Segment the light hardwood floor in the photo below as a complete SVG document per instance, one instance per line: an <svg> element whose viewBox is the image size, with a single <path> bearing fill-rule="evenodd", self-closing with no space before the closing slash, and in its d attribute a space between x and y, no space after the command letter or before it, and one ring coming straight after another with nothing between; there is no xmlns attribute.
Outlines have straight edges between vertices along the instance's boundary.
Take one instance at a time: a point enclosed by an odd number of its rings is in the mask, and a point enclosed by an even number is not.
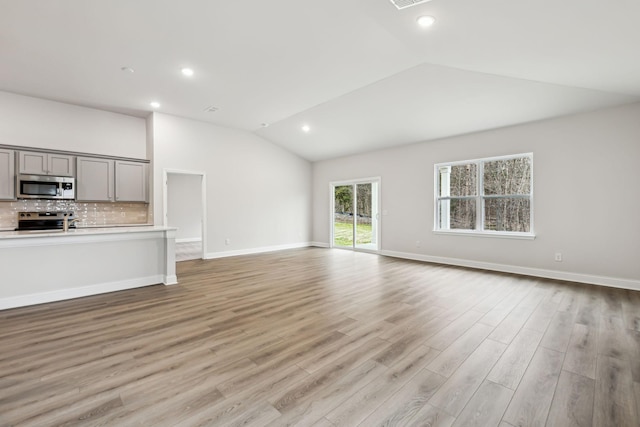
<svg viewBox="0 0 640 427"><path fill-rule="evenodd" d="M296 425L307 426L638 426L640 406L640 292L635 292L393 259L348 251L311 248L224 259L178 263L179 286L157 286L0 312L0 426L127 426L131 425L174 426Z"/></svg>

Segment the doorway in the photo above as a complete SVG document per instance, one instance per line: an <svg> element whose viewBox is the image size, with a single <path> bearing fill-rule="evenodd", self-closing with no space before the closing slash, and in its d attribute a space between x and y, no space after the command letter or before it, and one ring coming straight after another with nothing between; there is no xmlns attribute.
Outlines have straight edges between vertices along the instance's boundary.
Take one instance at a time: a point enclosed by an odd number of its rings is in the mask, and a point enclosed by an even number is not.
<svg viewBox="0 0 640 427"><path fill-rule="evenodd" d="M379 178L340 182L331 184L332 194L331 247L372 251L379 251L379 194L380 182Z"/></svg>
<svg viewBox="0 0 640 427"><path fill-rule="evenodd" d="M176 237L176 261L184 261L192 259L206 259L206 178L204 173L172 170L164 170L164 225L177 228Z"/></svg>

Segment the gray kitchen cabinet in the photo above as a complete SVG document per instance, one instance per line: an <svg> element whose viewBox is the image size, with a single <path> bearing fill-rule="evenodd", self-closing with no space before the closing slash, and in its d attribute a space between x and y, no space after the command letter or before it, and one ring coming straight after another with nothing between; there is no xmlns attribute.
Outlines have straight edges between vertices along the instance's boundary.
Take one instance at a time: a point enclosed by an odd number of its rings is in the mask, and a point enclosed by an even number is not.
<svg viewBox="0 0 640 427"><path fill-rule="evenodd" d="M66 155L56 154L48 154L48 174L55 176L68 176L73 177L75 174L75 157Z"/></svg>
<svg viewBox="0 0 640 427"><path fill-rule="evenodd" d="M4 149L0 149L0 200L10 200L15 199L15 152L12 150Z"/></svg>
<svg viewBox="0 0 640 427"><path fill-rule="evenodd" d="M116 195L115 200L118 202L148 202L148 163L128 161L117 161L115 163L115 175L116 183L115 187Z"/></svg>
<svg viewBox="0 0 640 427"><path fill-rule="evenodd" d="M20 151L19 156L18 166L20 174L41 175L64 176L74 177L74 156L60 154L36 152Z"/></svg>
<svg viewBox="0 0 640 427"><path fill-rule="evenodd" d="M97 158L83 157L77 157L76 198L77 201L89 201L98 202L103 201L110 202L114 201L114 160Z"/></svg>

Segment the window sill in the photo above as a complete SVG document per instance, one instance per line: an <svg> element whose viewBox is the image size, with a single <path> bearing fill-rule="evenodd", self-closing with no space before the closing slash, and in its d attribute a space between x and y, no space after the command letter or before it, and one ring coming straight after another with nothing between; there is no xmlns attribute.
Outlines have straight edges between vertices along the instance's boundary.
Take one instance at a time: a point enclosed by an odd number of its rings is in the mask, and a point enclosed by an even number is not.
<svg viewBox="0 0 640 427"><path fill-rule="evenodd" d="M535 234L533 233L500 232L488 231L462 230L434 230L433 233L435 234L446 235L469 236L476 237L484 237L495 238L510 239L531 240L535 240Z"/></svg>

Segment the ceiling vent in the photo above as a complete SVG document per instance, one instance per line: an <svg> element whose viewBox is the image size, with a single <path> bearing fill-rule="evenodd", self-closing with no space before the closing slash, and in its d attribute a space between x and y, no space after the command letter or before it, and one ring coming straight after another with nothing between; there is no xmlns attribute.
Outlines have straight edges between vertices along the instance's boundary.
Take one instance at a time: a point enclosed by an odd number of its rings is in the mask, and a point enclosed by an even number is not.
<svg viewBox="0 0 640 427"><path fill-rule="evenodd" d="M396 8L400 10L403 9L420 4L425 3L431 1L429 0L390 0L396 7Z"/></svg>

